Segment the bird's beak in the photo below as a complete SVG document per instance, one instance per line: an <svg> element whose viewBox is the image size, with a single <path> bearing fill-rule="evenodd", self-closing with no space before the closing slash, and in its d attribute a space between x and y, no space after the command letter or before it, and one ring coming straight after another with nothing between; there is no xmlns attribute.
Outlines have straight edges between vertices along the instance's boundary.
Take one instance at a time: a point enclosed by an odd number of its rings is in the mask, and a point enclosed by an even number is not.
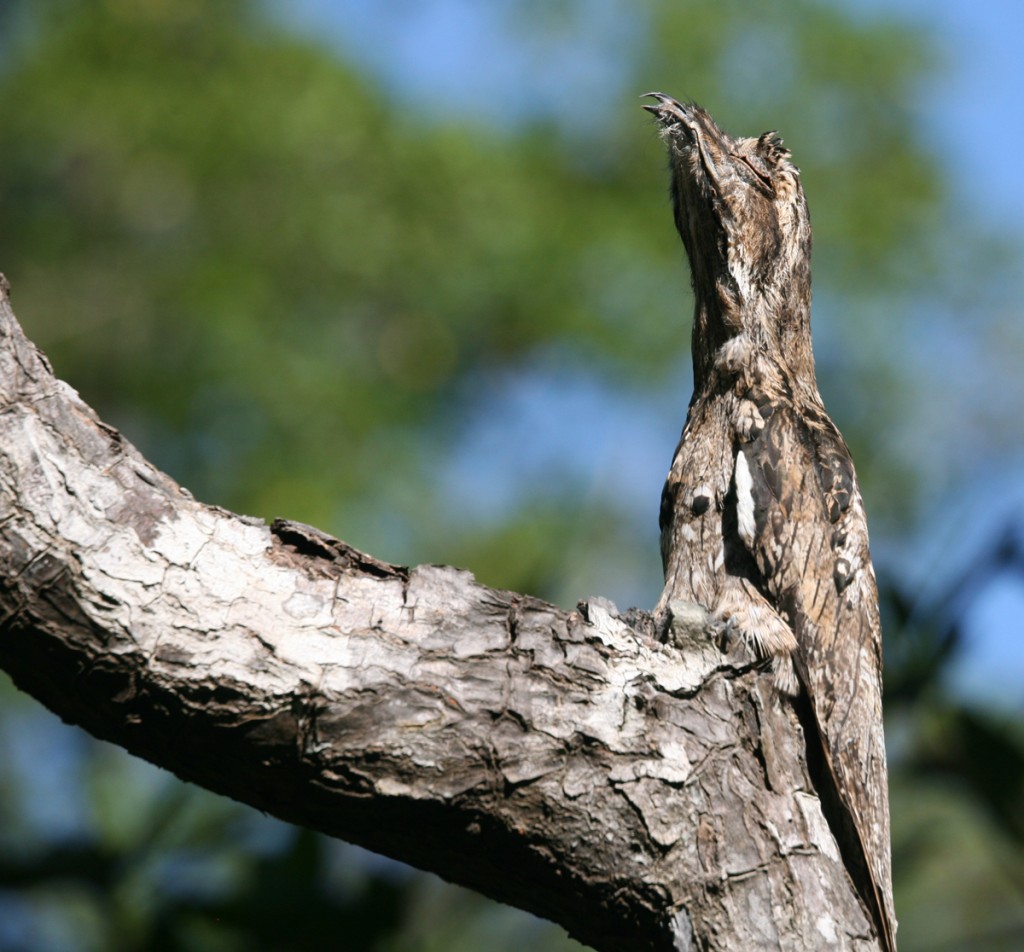
<svg viewBox="0 0 1024 952"><path fill-rule="evenodd" d="M691 114L687 107L681 104L671 97L663 93L657 92L651 92L644 94L640 98L653 98L657 100L656 104L646 103L641 107L650 112L665 126L680 123L691 129L693 122Z"/></svg>
<svg viewBox="0 0 1024 952"><path fill-rule="evenodd" d="M655 116L668 140L671 159L678 172L690 178L701 173L714 183L720 183L731 161L732 141L717 125L704 109L695 104L683 104L663 93L653 92L644 96L656 99L656 103L644 103L643 108ZM693 164L690 160L695 155L699 156L699 166Z"/></svg>

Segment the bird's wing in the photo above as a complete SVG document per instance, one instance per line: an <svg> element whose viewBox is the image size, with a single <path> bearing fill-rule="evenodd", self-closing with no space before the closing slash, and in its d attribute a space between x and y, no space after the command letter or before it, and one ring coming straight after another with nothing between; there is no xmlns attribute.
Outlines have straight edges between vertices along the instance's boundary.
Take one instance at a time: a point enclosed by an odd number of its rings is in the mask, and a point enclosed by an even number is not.
<svg viewBox="0 0 1024 952"><path fill-rule="evenodd" d="M866 901L873 895L887 948L893 948L894 923L891 893L887 773L881 710L881 637L876 582L869 555L866 519L852 462L844 440L821 408L798 413L790 404L762 405L762 428L738 449L735 483L740 534L755 559L775 608L792 628L797 638L796 667L805 687L822 744L825 766L847 819L848 835L855 837L867 866Z"/></svg>

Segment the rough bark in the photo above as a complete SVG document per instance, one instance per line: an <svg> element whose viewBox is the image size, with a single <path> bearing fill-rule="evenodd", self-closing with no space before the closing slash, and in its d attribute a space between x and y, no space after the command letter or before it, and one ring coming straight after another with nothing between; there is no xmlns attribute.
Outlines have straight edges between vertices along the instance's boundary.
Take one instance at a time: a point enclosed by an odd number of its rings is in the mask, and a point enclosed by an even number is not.
<svg viewBox="0 0 1024 952"><path fill-rule="evenodd" d="M309 527L278 520L272 526L200 503L154 467L56 378L15 322L4 288L0 295L0 664L16 682L63 718L191 781L282 818L368 847L554 920L595 950L878 949L808 775L802 730L789 701L780 700L762 666L738 654L725 655L700 625L677 624L673 643L661 643L646 612L619 613L597 598L570 612L522 595L489 589L454 567L387 565Z"/></svg>

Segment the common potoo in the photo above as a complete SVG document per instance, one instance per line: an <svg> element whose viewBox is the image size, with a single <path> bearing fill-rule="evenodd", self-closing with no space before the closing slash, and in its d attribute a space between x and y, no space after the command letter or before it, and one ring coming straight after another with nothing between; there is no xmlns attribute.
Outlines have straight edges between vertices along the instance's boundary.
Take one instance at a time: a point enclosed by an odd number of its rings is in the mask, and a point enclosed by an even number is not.
<svg viewBox="0 0 1024 952"><path fill-rule="evenodd" d="M803 711L808 742L817 746L819 794L846 863L885 949L894 949L886 763L881 710L881 637L876 587L861 496L847 445L825 410L817 388L810 330L810 221L798 171L777 133L736 139L723 132L704 109L653 92L656 103L644 106L656 116L669 151L674 219L689 258L695 302L692 341L694 393L661 501L661 544L666 583L658 609L665 615L681 603L703 605L719 625L773 663L776 687Z"/></svg>

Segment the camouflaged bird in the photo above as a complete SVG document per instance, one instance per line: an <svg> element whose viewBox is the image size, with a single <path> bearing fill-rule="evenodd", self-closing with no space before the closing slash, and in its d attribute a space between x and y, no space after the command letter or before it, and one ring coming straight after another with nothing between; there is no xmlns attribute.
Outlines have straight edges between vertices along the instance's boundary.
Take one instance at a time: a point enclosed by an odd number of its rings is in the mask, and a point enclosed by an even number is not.
<svg viewBox="0 0 1024 952"><path fill-rule="evenodd" d="M810 224L799 173L777 133L736 139L723 132L704 109L652 92L656 103L644 106L656 116L669 150L674 218L690 262L695 303L692 343L694 394L662 497L661 538L666 584L659 606L664 618L674 606L698 604L709 610L714 620L773 663L776 686L800 705L804 690L814 719L807 733L820 735L822 768L819 793L854 883L868 908L884 949L894 950L886 764L881 711L881 639L876 586L861 495L847 446L826 412L817 389L810 332Z"/></svg>

